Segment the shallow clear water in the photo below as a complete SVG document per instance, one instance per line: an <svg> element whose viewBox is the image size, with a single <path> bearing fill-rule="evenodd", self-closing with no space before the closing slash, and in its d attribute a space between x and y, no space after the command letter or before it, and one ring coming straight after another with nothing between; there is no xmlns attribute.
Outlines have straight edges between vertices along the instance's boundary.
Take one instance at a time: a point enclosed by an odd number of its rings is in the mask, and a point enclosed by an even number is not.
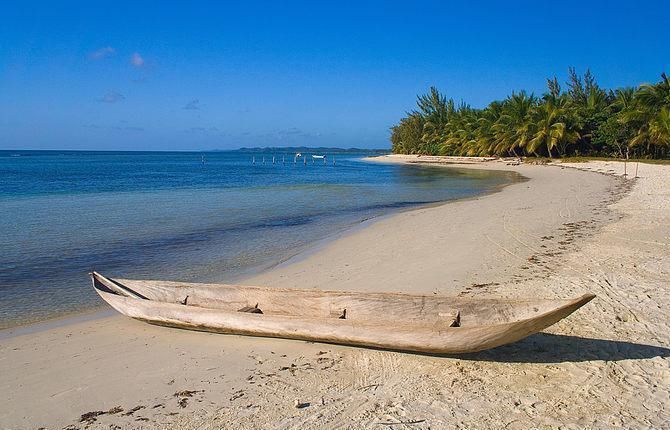
<svg viewBox="0 0 670 430"><path fill-rule="evenodd" d="M0 328L38 320L100 305L86 274L93 269L113 276L204 281L225 281L271 265L299 252L310 244L364 220L416 205L467 197L492 190L515 179L511 174L369 163L359 160L364 154L337 155L335 166L330 155L325 166L322 160L293 164L293 155L286 155L286 164L281 163L282 154L277 154L277 164L271 164L272 154L265 154L266 164L262 164L263 155L236 152L207 153L0 151Z"/></svg>

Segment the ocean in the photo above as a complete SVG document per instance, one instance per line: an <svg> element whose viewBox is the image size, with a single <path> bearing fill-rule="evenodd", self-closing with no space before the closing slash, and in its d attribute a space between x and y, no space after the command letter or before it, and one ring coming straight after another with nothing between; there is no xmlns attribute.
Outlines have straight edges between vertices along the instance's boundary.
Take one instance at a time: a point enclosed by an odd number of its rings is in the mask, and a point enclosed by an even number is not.
<svg viewBox="0 0 670 430"><path fill-rule="evenodd" d="M94 308L102 304L91 287L87 273L95 270L114 277L227 282L272 266L363 221L415 206L470 197L488 192L517 179L510 173L381 164L362 161L366 153L326 154L325 162L308 154L294 163L294 154L229 152L97 152L81 151L0 151L0 329Z"/></svg>

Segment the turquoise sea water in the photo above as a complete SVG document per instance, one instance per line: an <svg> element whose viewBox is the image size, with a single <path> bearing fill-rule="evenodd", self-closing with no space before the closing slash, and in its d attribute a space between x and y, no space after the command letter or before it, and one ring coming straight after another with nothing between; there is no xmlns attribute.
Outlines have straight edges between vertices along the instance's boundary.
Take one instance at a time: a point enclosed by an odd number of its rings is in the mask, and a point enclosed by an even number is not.
<svg viewBox="0 0 670 430"><path fill-rule="evenodd" d="M293 154L276 155L277 164L272 164L272 154L229 152L196 153L130 152L0 151L0 329L101 305L86 274L93 269L112 276L203 281L228 281L286 259L318 240L328 237L364 220L412 206L478 195L516 179L511 174L369 163L360 160L366 154L340 155L320 160L293 163Z"/></svg>

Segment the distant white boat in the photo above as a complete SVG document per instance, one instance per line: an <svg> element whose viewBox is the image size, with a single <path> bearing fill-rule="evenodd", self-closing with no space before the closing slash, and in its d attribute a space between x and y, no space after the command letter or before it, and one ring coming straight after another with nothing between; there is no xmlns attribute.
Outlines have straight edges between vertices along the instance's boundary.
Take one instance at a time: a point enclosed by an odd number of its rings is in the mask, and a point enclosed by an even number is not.
<svg viewBox="0 0 670 430"><path fill-rule="evenodd" d="M325 155L312 155L312 158L317 159L325 159Z"/></svg>
<svg viewBox="0 0 670 430"><path fill-rule="evenodd" d="M295 154L296 159L297 157L301 157L303 155L299 152Z"/></svg>

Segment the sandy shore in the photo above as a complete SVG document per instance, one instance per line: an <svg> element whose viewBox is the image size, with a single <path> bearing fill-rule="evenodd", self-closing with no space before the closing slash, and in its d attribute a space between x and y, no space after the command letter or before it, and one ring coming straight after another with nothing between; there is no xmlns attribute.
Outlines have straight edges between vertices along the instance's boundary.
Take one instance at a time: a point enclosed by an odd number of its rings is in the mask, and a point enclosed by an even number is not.
<svg viewBox="0 0 670 430"><path fill-rule="evenodd" d="M273 428L664 428L670 420L670 328L666 310L670 309L670 166L640 164L638 179L622 179L623 163L596 162L559 166L510 166L502 162L481 162L466 167L517 171L529 179L487 196L397 214L350 233L307 254L247 280L255 284L336 289L387 290L487 296L567 298L591 291L599 296L588 306L541 334L512 345L474 355L448 358L290 341L207 334L155 327L118 316L84 321L0 340L0 428ZM415 157L391 157L378 160L388 162L417 162ZM310 405L295 409L294 400Z"/></svg>

